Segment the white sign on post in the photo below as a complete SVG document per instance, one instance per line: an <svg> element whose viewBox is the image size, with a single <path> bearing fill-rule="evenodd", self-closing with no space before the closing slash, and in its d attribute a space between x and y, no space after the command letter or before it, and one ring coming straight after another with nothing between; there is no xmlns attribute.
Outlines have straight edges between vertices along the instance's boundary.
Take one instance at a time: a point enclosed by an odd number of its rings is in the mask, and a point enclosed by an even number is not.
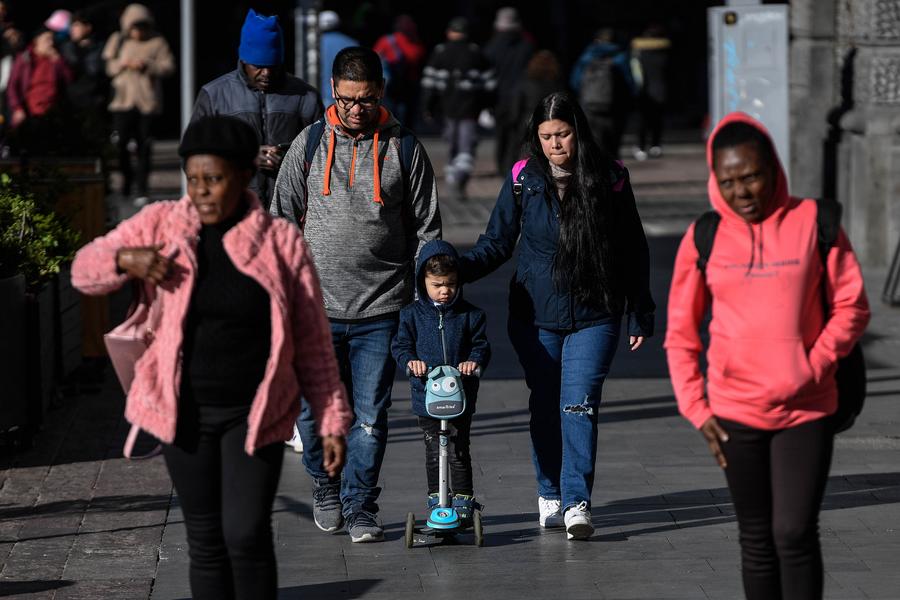
<svg viewBox="0 0 900 600"><path fill-rule="evenodd" d="M715 126L724 115L734 111L742 111L761 121L771 133L785 173L789 173L790 159L788 5L736 5L707 8L710 55L710 96L711 126Z"/></svg>

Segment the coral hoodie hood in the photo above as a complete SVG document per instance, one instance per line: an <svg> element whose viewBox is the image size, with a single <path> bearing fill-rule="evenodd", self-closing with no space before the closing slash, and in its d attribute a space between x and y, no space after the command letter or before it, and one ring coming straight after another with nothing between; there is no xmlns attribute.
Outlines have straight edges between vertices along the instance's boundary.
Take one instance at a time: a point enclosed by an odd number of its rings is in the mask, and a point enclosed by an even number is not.
<svg viewBox="0 0 900 600"><path fill-rule="evenodd" d="M838 358L847 355L864 330L870 316L861 271L847 237L842 230L823 264L818 245L817 202L790 196L782 165L776 164L777 178L772 198L759 222L749 223L725 202L712 169L712 140L726 124L744 121L769 136L763 126L747 114L733 113L725 117L712 134L706 151L710 174L708 188L711 205L721 216L704 274L697 265L698 253L693 237L695 225L689 227L678 250L668 304L668 320L665 344L673 386L681 413L698 428L712 415L766 430L790 427L826 416L836 410L837 396L834 375ZM700 372L699 357L704 349L699 333L705 314L711 308L706 377Z"/></svg>
<svg viewBox="0 0 900 600"><path fill-rule="evenodd" d="M766 207L760 223L752 224L748 222L729 205L721 194L716 176L713 170L713 141L722 128L732 123L742 122L752 126L765 135L774 150L775 145L767 129L758 121L745 113L735 112L727 115L721 120L707 140L706 157L709 171L708 186L708 194L712 207L723 219L734 225L746 227L750 235L750 243L748 249L748 270L761 259L764 251L764 234L761 222L771 219L781 219L791 202L785 172L777 154L773 152L776 171L776 182L773 195Z"/></svg>

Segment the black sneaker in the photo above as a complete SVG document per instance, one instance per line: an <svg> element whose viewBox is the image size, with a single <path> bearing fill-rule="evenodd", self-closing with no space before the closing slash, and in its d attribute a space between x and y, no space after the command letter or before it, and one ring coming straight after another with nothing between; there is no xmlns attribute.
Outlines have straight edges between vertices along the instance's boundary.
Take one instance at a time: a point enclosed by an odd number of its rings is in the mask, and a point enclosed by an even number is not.
<svg viewBox="0 0 900 600"><path fill-rule="evenodd" d="M347 519L347 528L352 542L356 543L379 542L384 540L384 531L374 515L366 511L360 510L350 515Z"/></svg>
<svg viewBox="0 0 900 600"><path fill-rule="evenodd" d="M326 532L331 533L338 531L343 525L342 505L340 497L340 490L341 486L340 482L320 484L316 483L313 492L313 514L315 523L318 528Z"/></svg>

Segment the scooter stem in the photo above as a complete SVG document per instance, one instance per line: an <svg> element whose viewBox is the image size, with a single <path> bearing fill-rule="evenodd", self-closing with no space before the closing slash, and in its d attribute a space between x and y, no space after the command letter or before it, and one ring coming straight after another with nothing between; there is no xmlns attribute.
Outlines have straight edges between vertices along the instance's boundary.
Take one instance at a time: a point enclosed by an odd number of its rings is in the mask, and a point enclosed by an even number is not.
<svg viewBox="0 0 900 600"><path fill-rule="evenodd" d="M442 418L441 422L439 436L439 477L440 481L439 496L440 506L445 508L450 506L448 474L449 469L448 436L448 420Z"/></svg>

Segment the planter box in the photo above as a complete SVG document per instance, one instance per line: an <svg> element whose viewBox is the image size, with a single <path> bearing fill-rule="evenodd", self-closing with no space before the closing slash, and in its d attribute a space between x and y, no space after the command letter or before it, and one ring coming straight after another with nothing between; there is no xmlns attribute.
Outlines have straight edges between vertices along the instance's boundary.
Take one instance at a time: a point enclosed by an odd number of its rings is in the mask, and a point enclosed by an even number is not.
<svg viewBox="0 0 900 600"><path fill-rule="evenodd" d="M56 294L56 332L58 339L56 346L56 369L60 378L64 380L74 373L81 364L82 360L82 320L81 309L82 297L80 293L71 286L71 265L66 265L62 270L54 283Z"/></svg>
<svg viewBox="0 0 900 600"><path fill-rule="evenodd" d="M72 225L81 235L81 241L83 245L106 232L106 182L100 159L85 158L30 157L28 165L57 168L66 178L72 189L56 198L54 207L57 213L68 218ZM109 320L109 305L106 297L79 297L80 306L77 313L80 320L80 350L83 357L102 357L106 355L103 334L110 329ZM13 160L1 160L0 170L14 175L28 168ZM68 276L61 277L60 299L69 292ZM73 330L70 321L61 325L62 334L67 337ZM67 310L71 308L70 302L61 302L60 310ZM38 179L32 179L38 188L42 182ZM63 351L71 350L72 344L67 344ZM70 373L67 363L62 373ZM72 318L70 313L63 320Z"/></svg>
<svg viewBox="0 0 900 600"><path fill-rule="evenodd" d="M48 284L39 293L26 295L26 328L28 420L29 429L34 430L42 424L55 392L58 379L56 365L58 338L56 328L57 320L56 316L57 308L55 284Z"/></svg>
<svg viewBox="0 0 900 600"><path fill-rule="evenodd" d="M0 379L2 386L0 393L0 434L23 429L28 425L28 404L26 366L26 311L25 280L21 274L9 278L0 279L0 352Z"/></svg>

